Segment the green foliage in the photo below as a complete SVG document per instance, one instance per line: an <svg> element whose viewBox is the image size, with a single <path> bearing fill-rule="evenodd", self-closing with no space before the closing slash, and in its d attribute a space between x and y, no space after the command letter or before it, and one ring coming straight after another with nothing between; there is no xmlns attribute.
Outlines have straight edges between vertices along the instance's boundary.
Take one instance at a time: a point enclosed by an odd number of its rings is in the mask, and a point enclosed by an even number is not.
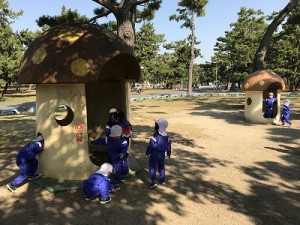
<svg viewBox="0 0 300 225"><path fill-rule="evenodd" d="M1 25L0 32L0 40L1 38L0 47L0 79L3 79L7 83L11 82L12 80L17 78L21 59L23 55L24 47L25 47L22 43L22 41L16 33L14 33L10 25L18 16L22 15L22 11L18 12L14 12L9 9L9 4L5 1L0 1L0 21Z"/></svg>
<svg viewBox="0 0 300 225"><path fill-rule="evenodd" d="M295 90L298 86L300 82L299 70L300 66L300 23L295 23L295 19L300 13L300 6L292 11L290 16L285 24L284 23L280 32L274 36L273 40L270 45L269 52L266 58L267 63L269 68L281 75L286 81L291 91Z"/></svg>
<svg viewBox="0 0 300 225"><path fill-rule="evenodd" d="M267 26L262 10L247 9L242 7L238 14L238 18L237 22L229 24L232 29L233 30L225 32L225 37L219 37L215 46L215 55L212 60L212 61L218 65L219 77L222 81L242 82L244 78L250 74L252 70L252 65L254 57L260 41Z"/></svg>
<svg viewBox="0 0 300 225"><path fill-rule="evenodd" d="M159 9L162 2L162 0L151 0L153 1L149 1L142 5L142 10L139 10L138 8L136 15L136 22L140 22L145 20L149 20L148 21L153 19L155 15L155 11ZM140 6L139 8L141 8Z"/></svg>
<svg viewBox="0 0 300 225"><path fill-rule="evenodd" d="M208 0L182 0L178 2L179 9L176 9L177 13L170 16L170 20L174 20L178 22L181 21L183 22L181 26L179 27L184 28L192 29L193 24L192 17L191 15L194 14L198 17L201 17L205 15L204 7L205 7L208 2Z"/></svg>
<svg viewBox="0 0 300 225"><path fill-rule="evenodd" d="M173 82L180 81L188 81L188 69L190 61L191 46L189 38L186 39L177 41L169 43L164 45L165 48L170 51L172 56L171 67L174 68L174 72L172 78ZM200 49L195 49L195 53L196 57L200 55Z"/></svg>
<svg viewBox="0 0 300 225"><path fill-rule="evenodd" d="M67 9L66 8L64 5L61 10L61 14L57 16L54 16L44 15L40 17L36 20L38 26L42 28L45 30L62 24L69 23L87 22L88 20L88 18L86 16L82 15L79 14L77 10Z"/></svg>
<svg viewBox="0 0 300 225"><path fill-rule="evenodd" d="M158 78L162 75L158 68L160 67L161 61L159 53L160 46L164 41L164 35L158 34L155 33L155 29L152 23L144 22L141 27L139 33L138 31L136 35L135 50L135 55L139 61L142 68L142 76L144 81L157 82Z"/></svg>

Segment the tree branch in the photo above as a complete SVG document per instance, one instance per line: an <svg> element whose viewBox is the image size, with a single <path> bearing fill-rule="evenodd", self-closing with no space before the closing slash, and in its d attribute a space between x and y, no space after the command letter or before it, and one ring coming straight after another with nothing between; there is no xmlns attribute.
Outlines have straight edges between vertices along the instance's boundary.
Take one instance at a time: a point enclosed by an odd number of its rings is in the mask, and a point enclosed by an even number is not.
<svg viewBox="0 0 300 225"><path fill-rule="evenodd" d="M267 49L269 43L276 29L283 21L287 16L298 4L300 0L290 0L288 4L285 7L274 19L268 27L261 41L254 60L254 69L253 67L254 72L258 70L262 70L263 68L263 64Z"/></svg>
<svg viewBox="0 0 300 225"><path fill-rule="evenodd" d="M141 0L139 1L134 2L136 3L132 3L132 7L133 6L141 5L150 1L151 0Z"/></svg>
<svg viewBox="0 0 300 225"><path fill-rule="evenodd" d="M107 0L91 0L93 1L108 9L108 11L112 12L113 14L116 10L117 8L113 3L112 5L111 1Z"/></svg>
<svg viewBox="0 0 300 225"><path fill-rule="evenodd" d="M112 11L105 11L107 12L100 14L102 15L98 15L93 17L89 20L88 21L89 23L94 21L102 17L108 16L111 12Z"/></svg>

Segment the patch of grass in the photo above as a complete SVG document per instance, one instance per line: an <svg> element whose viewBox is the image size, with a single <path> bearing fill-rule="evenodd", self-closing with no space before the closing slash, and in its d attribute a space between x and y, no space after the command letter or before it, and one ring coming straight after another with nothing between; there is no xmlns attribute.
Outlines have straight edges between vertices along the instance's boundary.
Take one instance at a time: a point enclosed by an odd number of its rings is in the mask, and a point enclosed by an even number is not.
<svg viewBox="0 0 300 225"><path fill-rule="evenodd" d="M131 106L133 111L138 110L141 108L147 107L151 111L162 107L166 110L171 110L176 108L176 110L182 110L195 109L199 110L204 109L209 109L230 110L243 109L244 107L245 97L233 97L227 96L229 97L193 97L177 98L157 99L149 100L141 102L137 101L135 102L131 102Z"/></svg>
<svg viewBox="0 0 300 225"><path fill-rule="evenodd" d="M2 152L15 150L19 150L19 148L29 141L35 137L36 127L35 116L25 115L12 115L10 116L4 116L0 117L0 153Z"/></svg>
<svg viewBox="0 0 300 225"><path fill-rule="evenodd" d="M8 97L0 98L0 101L3 102L29 102L36 101L36 97L34 96L23 96L25 97L20 96L18 97Z"/></svg>

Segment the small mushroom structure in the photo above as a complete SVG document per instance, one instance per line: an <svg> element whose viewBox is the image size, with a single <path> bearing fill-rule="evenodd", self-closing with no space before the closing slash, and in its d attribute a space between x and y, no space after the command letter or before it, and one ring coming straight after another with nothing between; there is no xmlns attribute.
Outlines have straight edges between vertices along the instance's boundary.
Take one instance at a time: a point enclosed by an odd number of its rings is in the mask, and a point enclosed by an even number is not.
<svg viewBox="0 0 300 225"><path fill-rule="evenodd" d="M261 70L253 73L248 76L244 81L242 87L243 91L246 91L246 97L244 115L246 120L251 122L262 123L267 123L271 121L263 117L263 112L264 114L265 107L262 100L268 97L269 92L273 92L274 95L277 99L277 104L273 107L274 113L274 117L272 122L275 123L279 122L280 118L280 94L282 90L285 90L285 84L283 80L279 75L267 70Z"/></svg>
<svg viewBox="0 0 300 225"><path fill-rule="evenodd" d="M141 79L139 63L132 53L132 49L114 33L93 24L66 24L49 29L34 40L25 53L21 65L19 77L19 83L36 84L36 132L42 134L45 139L45 149L39 158L41 171L45 176L62 180L81 180L94 172L98 165L107 160L107 153L106 146L101 146L97 149L93 149L88 143L90 137L98 137L103 136L106 123L108 119L109 108L117 108L123 110L129 117L129 90L130 82L139 82Z"/></svg>

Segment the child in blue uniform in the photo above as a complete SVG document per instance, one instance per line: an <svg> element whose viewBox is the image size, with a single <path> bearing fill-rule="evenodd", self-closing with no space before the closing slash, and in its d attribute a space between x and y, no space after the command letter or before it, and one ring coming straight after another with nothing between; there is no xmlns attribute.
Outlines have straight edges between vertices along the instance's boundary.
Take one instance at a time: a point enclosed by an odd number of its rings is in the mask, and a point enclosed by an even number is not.
<svg viewBox="0 0 300 225"><path fill-rule="evenodd" d="M44 150L44 140L42 135L39 135L37 138L31 141L27 144L18 152L16 160L16 163L20 170L20 175L17 177L10 183L6 185L9 190L13 193L17 191L17 187L19 186L27 180L32 180L42 175L39 173L37 173L38 165L38 159L36 158L37 154L38 154Z"/></svg>
<svg viewBox="0 0 300 225"><path fill-rule="evenodd" d="M105 130L106 136L109 136L111 127L115 125L118 125L122 127L122 136L125 137L129 145L129 140L132 134L132 127L128 120L125 117L123 111L112 108L109 112L109 119L106 125L106 129Z"/></svg>
<svg viewBox="0 0 300 225"><path fill-rule="evenodd" d="M160 181L163 185L165 182L165 156L166 154L169 159L171 155L171 142L168 135L166 131L168 124L167 120L163 119L160 119L155 121L155 132L150 140L145 154L146 154L147 158L149 155L149 168L151 180L150 188L153 188L157 186L156 175L157 168L160 176Z"/></svg>
<svg viewBox="0 0 300 225"><path fill-rule="evenodd" d="M269 97L263 100L263 101L265 105L265 111L263 116L266 118L274 118L273 111L273 107L277 102L277 98L275 98L273 93L271 91L268 96Z"/></svg>
<svg viewBox="0 0 300 225"><path fill-rule="evenodd" d="M281 119L282 125L286 125L284 124L287 123L291 126L293 125L289 118L291 113L289 105L290 104L290 100L289 99L285 99L283 105L283 107L281 113Z"/></svg>
<svg viewBox="0 0 300 225"><path fill-rule="evenodd" d="M101 165L100 169L91 175L88 179L83 181L83 186L82 186L84 194L86 195L86 200L91 200L95 198L99 198L100 204L104 204L111 201L111 198L109 193L114 191L114 189L109 177L113 172L113 168L111 164L107 163L105 163Z"/></svg>
<svg viewBox="0 0 300 225"><path fill-rule="evenodd" d="M122 130L121 126L117 125L115 125L110 128L110 135L105 137L106 138L99 138L93 141L91 141L91 144L98 145L107 145L108 149L109 160L112 163L114 171L114 175L113 184L115 189L120 189L120 181L125 179L125 177L129 171L128 164L127 165L128 151L128 144L127 140L123 137L122 136Z"/></svg>

